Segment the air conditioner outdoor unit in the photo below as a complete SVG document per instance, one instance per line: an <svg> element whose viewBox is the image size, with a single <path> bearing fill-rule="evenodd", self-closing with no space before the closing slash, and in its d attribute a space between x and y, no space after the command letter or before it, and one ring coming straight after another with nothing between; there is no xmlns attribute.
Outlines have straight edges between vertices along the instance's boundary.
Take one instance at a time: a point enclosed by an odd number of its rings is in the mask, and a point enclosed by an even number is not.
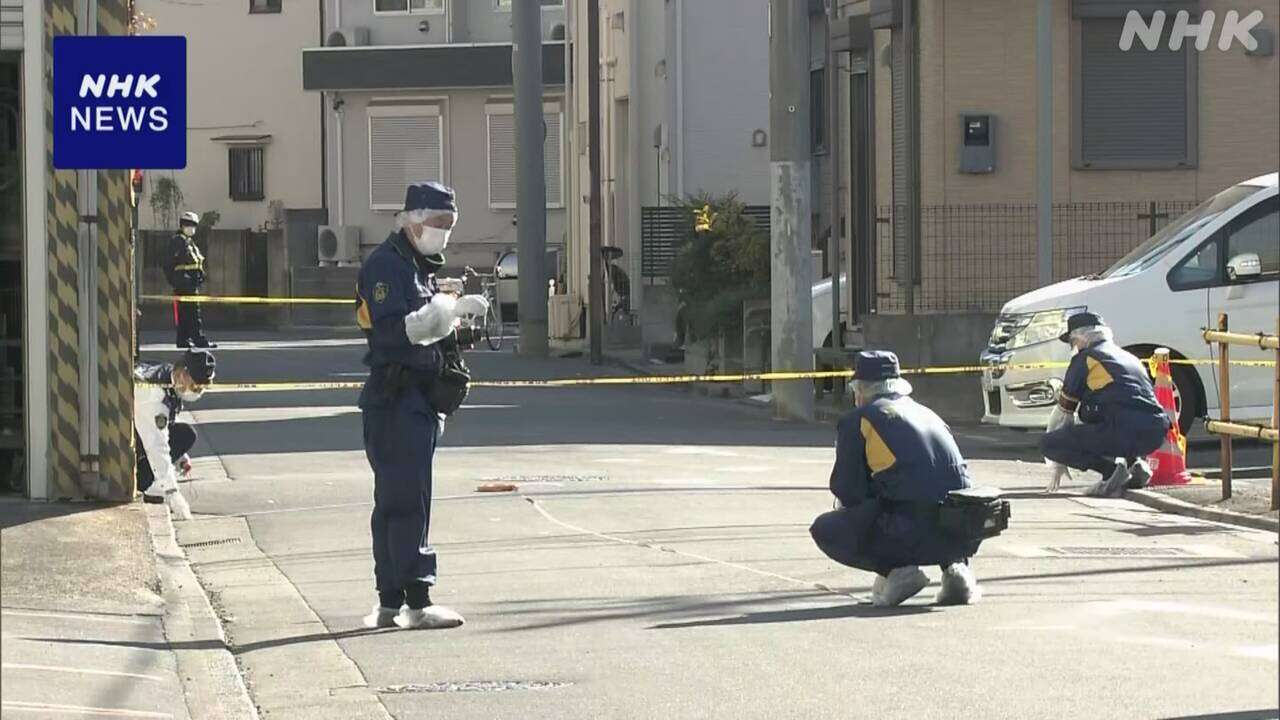
<svg viewBox="0 0 1280 720"><path fill-rule="evenodd" d="M356 226L333 226L323 225L318 227L317 246L320 266L348 266L358 264L360 255L360 228Z"/></svg>
<svg viewBox="0 0 1280 720"><path fill-rule="evenodd" d="M357 26L343 28L338 28L329 34L325 43L325 47L342 47L365 46L370 44L369 27Z"/></svg>

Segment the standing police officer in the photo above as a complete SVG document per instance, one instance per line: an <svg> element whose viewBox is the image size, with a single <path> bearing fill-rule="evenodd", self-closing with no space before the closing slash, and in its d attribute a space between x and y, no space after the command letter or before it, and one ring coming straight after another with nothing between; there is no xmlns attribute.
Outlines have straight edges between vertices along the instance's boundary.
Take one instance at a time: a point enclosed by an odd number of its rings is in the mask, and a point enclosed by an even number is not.
<svg viewBox="0 0 1280 720"><path fill-rule="evenodd" d="M197 213L187 211L182 213L179 222L179 232L171 239L169 256L165 268L167 278L176 296L190 296L198 294L206 279L204 264L205 259L195 240L195 235L200 219ZM217 347L203 334L202 311L199 303L175 300L176 345L180 350L190 347L205 348Z"/></svg>
<svg viewBox="0 0 1280 720"><path fill-rule="evenodd" d="M427 542L432 488L432 460L442 424L439 412L430 402L434 383L440 382L444 346L451 341L459 316L485 313L488 305L481 296L459 298L440 292L434 274L445 264L443 253L458 216L453 189L430 181L408 186L404 210L396 215L397 229L364 262L357 285L357 318L369 341L365 362L371 371L358 401L363 417L365 451L374 474L374 504L371 527L378 604L364 622L371 627L444 628L460 626L464 619L457 612L431 602L428 589L436 583L437 557Z"/></svg>
<svg viewBox="0 0 1280 720"><path fill-rule="evenodd" d="M825 555L844 565L876 573L871 599L876 606L896 606L921 591L929 582L919 565L938 564L943 570L943 580L936 601L940 604L966 604L977 601L980 592L967 561L976 551L979 543L946 534L938 524L938 507L950 491L970 487L969 470L946 424L934 412L910 399L911 385L901 377L897 356L890 352L860 352L856 359L853 387L857 408L842 418L838 425L836 461L830 477L830 488L837 500L837 508L816 518L809 532Z"/></svg>
<svg viewBox="0 0 1280 720"><path fill-rule="evenodd" d="M1143 488L1151 478L1151 470L1142 458L1158 449L1171 426L1169 418L1156 400L1151 380L1138 359L1115 344L1112 331L1098 314L1083 312L1069 317L1067 331L1059 338L1076 350L1065 375L1058 405L1054 409L1047 432L1041 439L1042 454L1049 460L1071 468L1097 471L1102 478L1085 493L1097 497L1119 497L1127 487Z"/></svg>

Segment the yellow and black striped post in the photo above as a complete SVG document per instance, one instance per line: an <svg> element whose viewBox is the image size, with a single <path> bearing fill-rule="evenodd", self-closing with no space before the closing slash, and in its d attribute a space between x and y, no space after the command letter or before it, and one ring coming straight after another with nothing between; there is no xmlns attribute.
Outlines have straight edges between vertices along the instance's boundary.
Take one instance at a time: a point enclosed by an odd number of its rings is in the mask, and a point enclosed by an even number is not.
<svg viewBox="0 0 1280 720"><path fill-rule="evenodd" d="M49 498L127 501L133 498L135 481L132 418L132 347L133 329L130 219L126 171L101 171L95 188L79 188L75 171L53 169L53 103L51 73L44 89L48 232L48 322ZM80 396L80 318L96 312L99 391L99 448L97 457L83 458L80 450L81 414L87 411ZM93 265L97 275L97 295L92 298L80 297L79 217L78 204L79 192L97 192L98 202L96 257ZM52 37L76 33L75 0L45 0L44 47L46 67L53 68ZM128 10L126 0L97 0L97 33L104 35L124 35L128 29Z"/></svg>

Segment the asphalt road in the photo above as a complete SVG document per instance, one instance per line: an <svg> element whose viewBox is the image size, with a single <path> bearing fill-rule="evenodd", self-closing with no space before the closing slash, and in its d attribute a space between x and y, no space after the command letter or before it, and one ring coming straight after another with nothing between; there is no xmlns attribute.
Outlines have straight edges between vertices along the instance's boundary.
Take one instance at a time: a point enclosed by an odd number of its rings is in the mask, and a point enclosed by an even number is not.
<svg viewBox="0 0 1280 720"><path fill-rule="evenodd" d="M1165 515L1122 501L1041 494L1047 475L1030 437L987 427L956 430L980 482L1005 488L1014 499L1013 528L984 546L974 565L987 594L978 606L932 607L933 586L902 607L883 611L864 605L872 577L828 562L807 538L808 523L831 504L825 487L834 441L831 427L776 422L759 410L663 388L477 389L446 432L437 460L432 540L440 555L440 583L432 597L461 611L469 622L459 630L365 632L358 623L374 602L368 532L372 477L363 455L355 391L210 394L193 413L203 438L196 479L184 488L198 519L179 526L179 536L221 613L255 698L267 717L524 718L1098 718L1275 717L1277 704L1277 536ZM221 381L351 380L360 372L358 343L229 342L218 354ZM469 358L479 378L560 377L593 372L579 360L528 361L506 354L476 353ZM477 494L477 486L492 479L517 482L519 493Z"/></svg>

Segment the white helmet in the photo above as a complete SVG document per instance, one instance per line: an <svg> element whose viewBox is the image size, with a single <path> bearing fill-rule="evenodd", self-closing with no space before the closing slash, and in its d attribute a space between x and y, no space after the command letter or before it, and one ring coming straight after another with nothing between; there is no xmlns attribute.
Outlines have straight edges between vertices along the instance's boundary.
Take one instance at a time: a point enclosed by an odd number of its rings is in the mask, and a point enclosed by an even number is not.
<svg viewBox="0 0 1280 720"><path fill-rule="evenodd" d="M198 213L191 211L187 211L182 213L179 224L180 226L184 224L199 225L200 217Z"/></svg>

